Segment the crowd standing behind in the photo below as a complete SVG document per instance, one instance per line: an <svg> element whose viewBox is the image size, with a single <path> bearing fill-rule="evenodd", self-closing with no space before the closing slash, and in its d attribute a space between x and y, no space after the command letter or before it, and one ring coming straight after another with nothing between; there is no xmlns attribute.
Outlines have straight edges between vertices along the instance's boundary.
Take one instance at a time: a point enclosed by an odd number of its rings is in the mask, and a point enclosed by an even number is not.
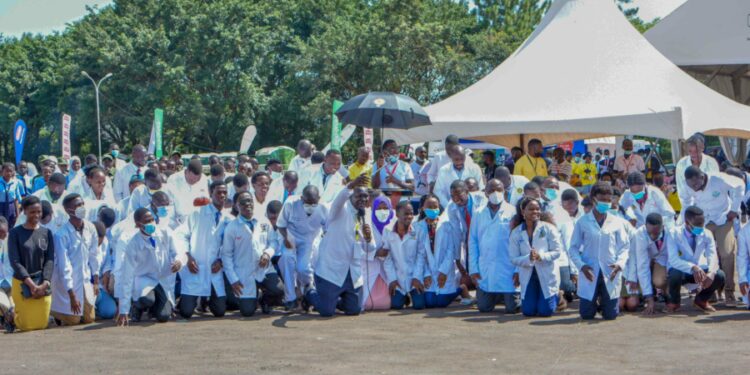
<svg viewBox="0 0 750 375"><path fill-rule="evenodd" d="M750 226L746 225L750 193L748 174L733 166L722 171L714 158L704 153L705 139L698 133L687 141L688 155L677 162L673 185L659 162L633 151L633 141L622 142L623 154L613 158L608 151L575 155L556 147L546 159L542 142L532 138L524 151L516 146L502 163L491 150L481 154L481 167L453 135L445 139L445 150L429 156L425 147L418 147L409 162L394 140L385 140L375 156L362 146L351 164L344 167L340 151L318 152L310 141L302 140L286 171L281 161L271 159L261 168L257 160L245 154L223 160L211 155L206 176L200 157L184 160L178 152L158 160L141 145L133 146L128 162L114 143L100 162L93 154L64 160L44 155L36 163L3 163L0 184L0 321L7 332L43 329L50 325L90 324L97 319L114 319L122 326L149 318L161 322L208 312L217 318L237 309L243 317L278 309L301 314L313 309L322 316L353 315L369 310L442 308L456 302L490 313L500 304L505 314L549 317L578 298L580 318L614 320L624 310L655 314L662 303L666 312L678 311L686 287L697 309L714 312L714 302L736 307L738 294L748 303L750 259Z"/></svg>

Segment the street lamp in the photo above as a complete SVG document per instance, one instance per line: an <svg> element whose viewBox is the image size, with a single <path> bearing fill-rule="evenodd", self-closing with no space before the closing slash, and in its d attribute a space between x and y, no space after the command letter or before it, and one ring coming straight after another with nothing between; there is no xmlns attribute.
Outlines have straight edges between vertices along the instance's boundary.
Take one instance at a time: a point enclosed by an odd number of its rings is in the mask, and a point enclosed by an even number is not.
<svg viewBox="0 0 750 375"><path fill-rule="evenodd" d="M92 83L94 85L96 98L97 125L98 131L98 158L100 164L102 161L101 135L100 111L99 96L99 88L102 82L112 76L112 72L107 74L97 82L85 71L81 71L81 74L89 79Z"/></svg>

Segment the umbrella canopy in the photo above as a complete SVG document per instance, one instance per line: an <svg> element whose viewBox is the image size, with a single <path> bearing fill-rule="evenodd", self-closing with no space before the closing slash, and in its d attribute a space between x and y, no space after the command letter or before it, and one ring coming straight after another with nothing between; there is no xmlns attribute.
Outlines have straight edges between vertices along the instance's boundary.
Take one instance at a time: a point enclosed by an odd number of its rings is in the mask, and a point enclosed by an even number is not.
<svg viewBox="0 0 750 375"><path fill-rule="evenodd" d="M431 124L429 117L422 107L413 98L390 92L372 92L358 95L345 102L339 110L335 113L342 124L351 124L363 127L381 129L385 128L402 129L408 129Z"/></svg>

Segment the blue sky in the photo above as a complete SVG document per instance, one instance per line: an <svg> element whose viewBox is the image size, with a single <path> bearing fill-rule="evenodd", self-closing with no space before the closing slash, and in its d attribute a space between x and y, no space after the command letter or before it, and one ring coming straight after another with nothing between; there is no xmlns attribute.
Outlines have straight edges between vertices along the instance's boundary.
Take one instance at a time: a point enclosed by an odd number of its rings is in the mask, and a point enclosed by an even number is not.
<svg viewBox="0 0 750 375"><path fill-rule="evenodd" d="M112 3L112 0L0 0L0 33L7 36L19 36L25 32L48 34L54 31L61 31L65 29L65 24L79 19L86 14L85 6L89 5L102 7ZM656 17L664 17L686 0L634 0L634 4L640 8L640 14L643 19L649 21Z"/></svg>

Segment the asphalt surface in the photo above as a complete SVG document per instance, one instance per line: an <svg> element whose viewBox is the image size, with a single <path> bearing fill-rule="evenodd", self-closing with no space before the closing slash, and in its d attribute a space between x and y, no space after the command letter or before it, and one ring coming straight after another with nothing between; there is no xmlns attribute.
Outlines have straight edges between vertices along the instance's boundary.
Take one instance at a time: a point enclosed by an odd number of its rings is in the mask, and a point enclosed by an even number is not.
<svg viewBox="0 0 750 375"><path fill-rule="evenodd" d="M599 321L581 322L574 302L569 309L550 318L526 318L520 315L505 315L500 312L482 314L471 308L457 307L419 312L411 310L367 313L357 317L340 316L324 319L314 315L287 315L279 311L246 319L233 314L220 319L203 316L189 322L139 323L127 328L118 328L111 322L98 322L87 326L54 328L43 331L0 335L0 374L256 374L447 374L602 374L680 373L746 374L750 365L747 340L750 329L750 312L741 308L722 309L709 316L689 307L674 315L661 314L652 318L629 313L612 322Z"/></svg>

